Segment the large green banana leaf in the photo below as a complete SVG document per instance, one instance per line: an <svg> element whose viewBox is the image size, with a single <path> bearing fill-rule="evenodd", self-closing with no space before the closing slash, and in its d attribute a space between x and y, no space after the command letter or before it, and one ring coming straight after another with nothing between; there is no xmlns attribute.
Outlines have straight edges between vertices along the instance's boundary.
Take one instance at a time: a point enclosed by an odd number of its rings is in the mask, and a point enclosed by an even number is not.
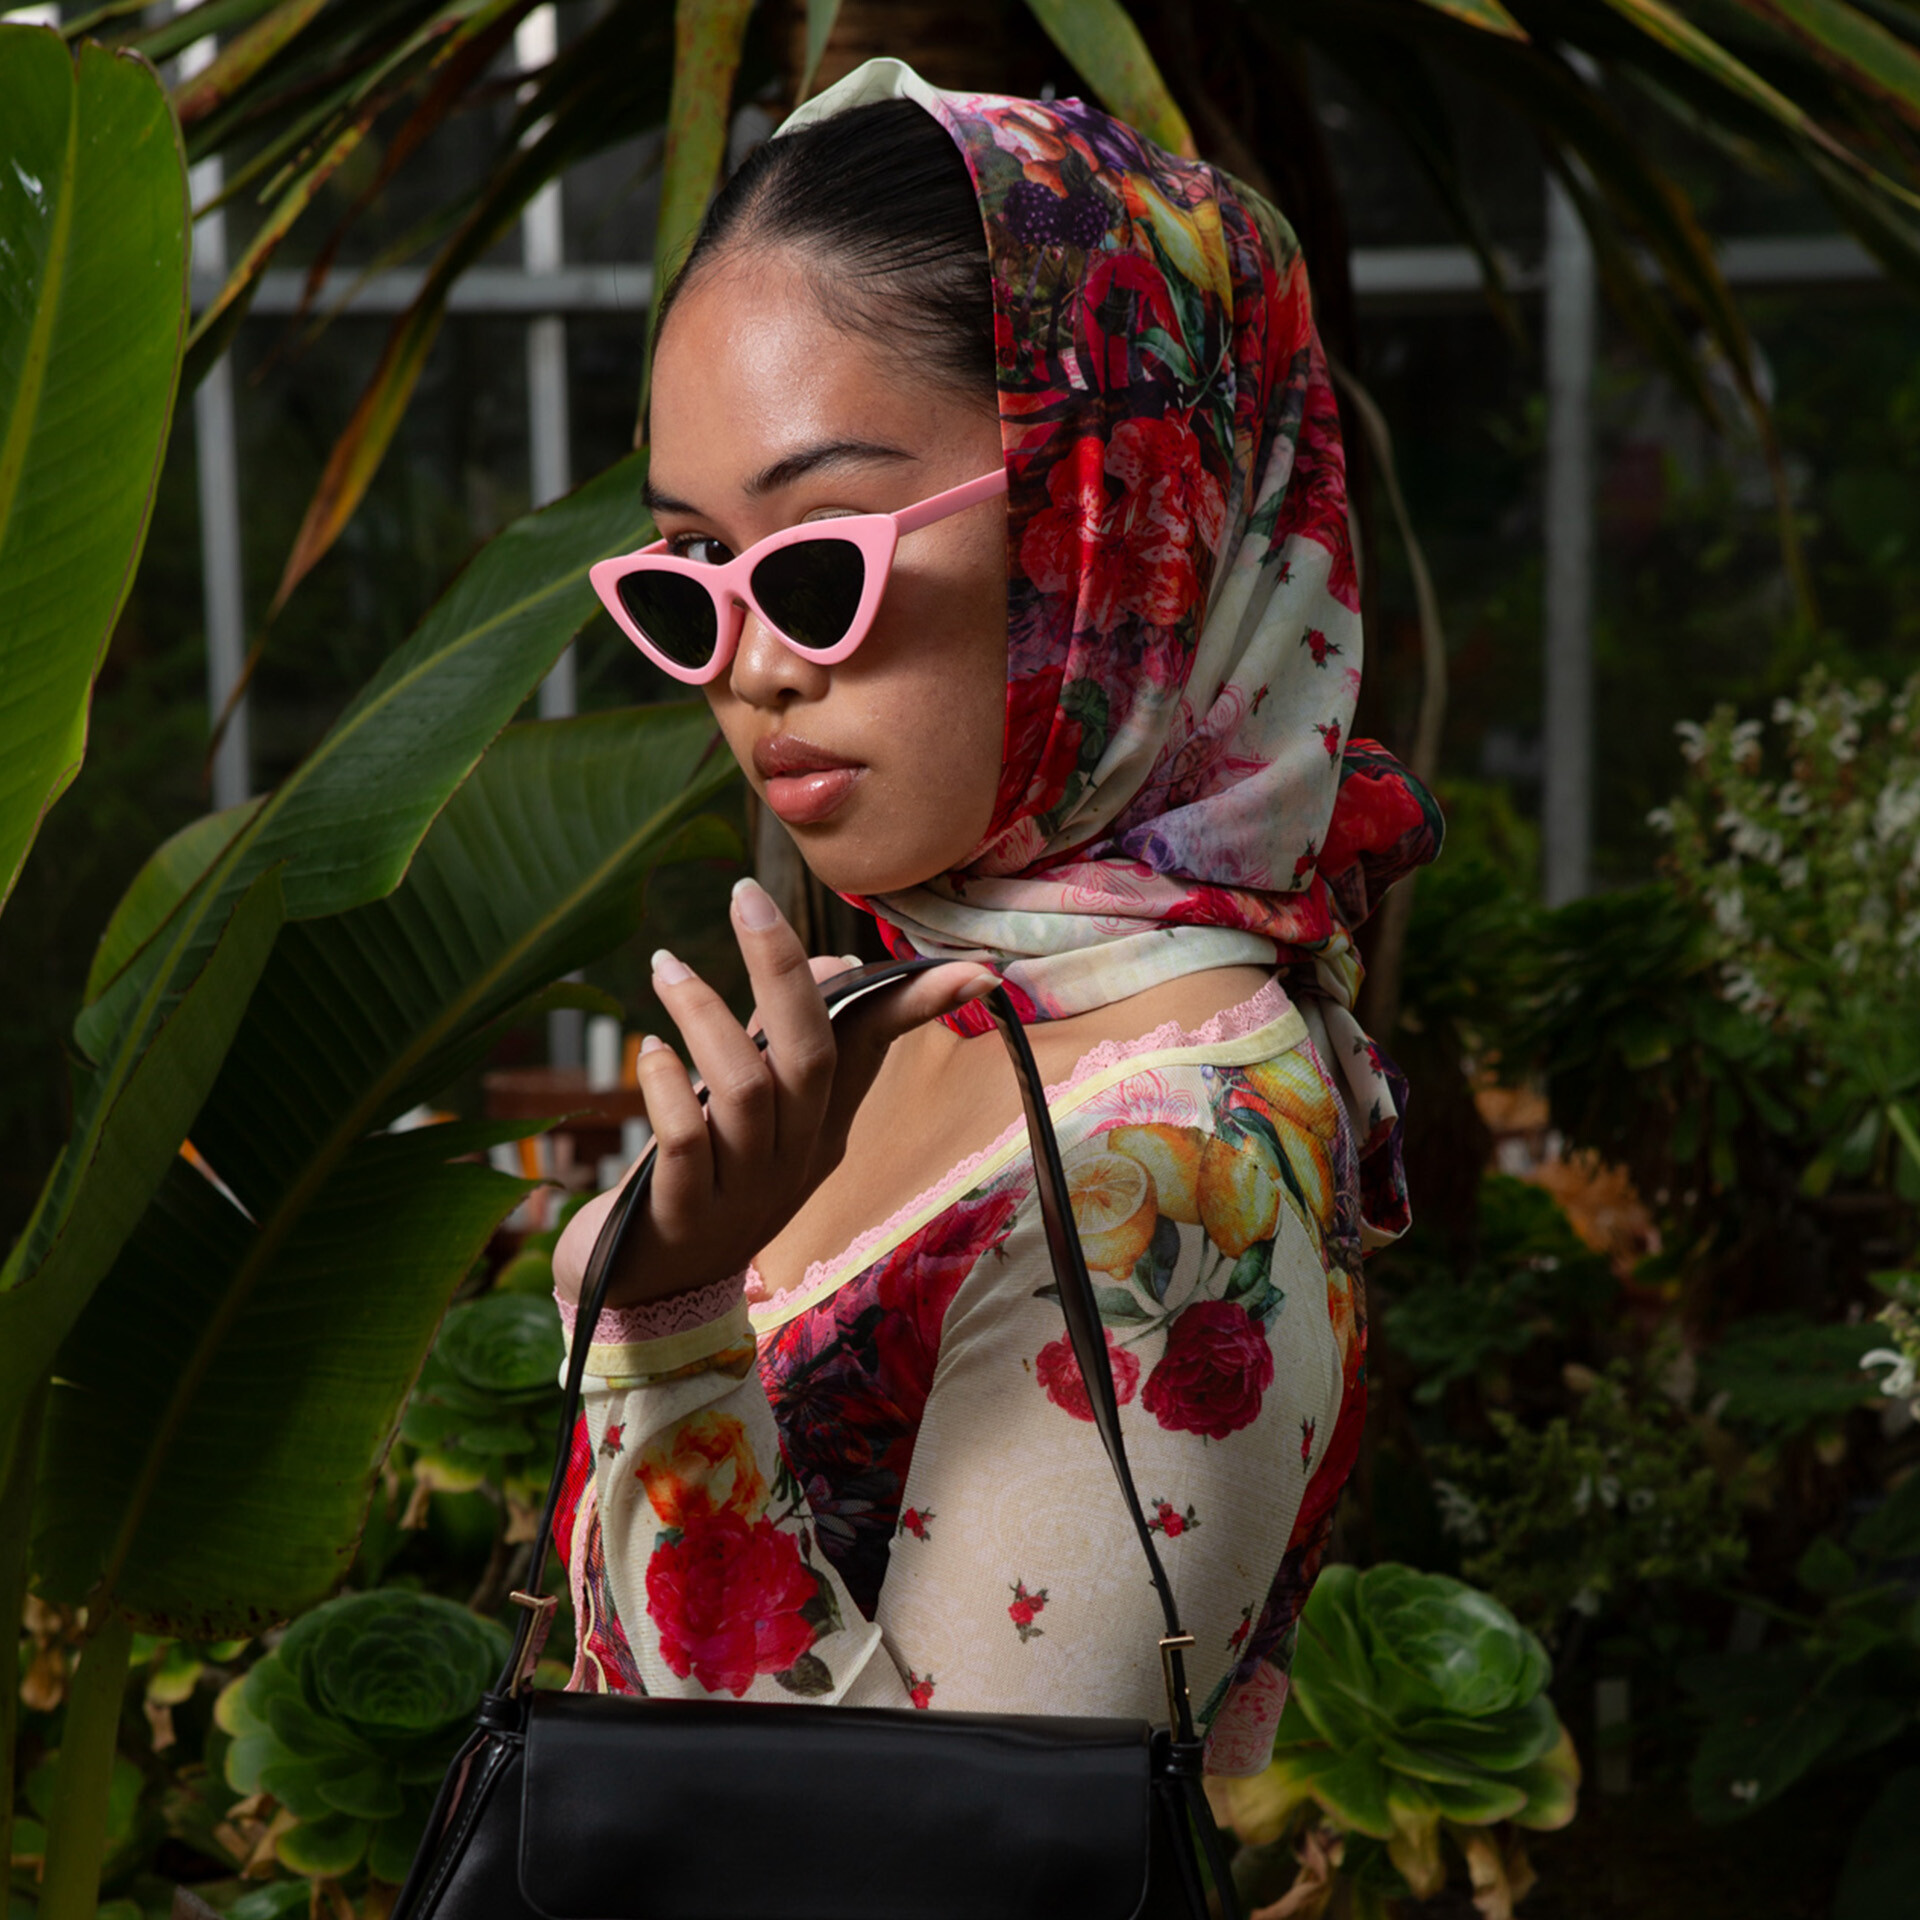
<svg viewBox="0 0 1920 1920"><path fill-rule="evenodd" d="M223 1056L215 1035L181 1052L163 1089L136 1072L244 894L268 867L281 866L287 916L297 920L353 909L393 889L431 822L593 607L586 571L595 558L636 545L646 529L638 460L627 460L562 502L516 523L483 549L296 772L229 836L211 829L194 837L189 851L211 862L202 876L171 842L137 879L105 943L124 958L109 979L96 967L93 1000L75 1028L80 1054L72 1132L29 1225L0 1276L0 1454L21 1406L162 1178ZM157 1090L171 1098L163 1116L148 1107Z"/></svg>
<svg viewBox="0 0 1920 1920"><path fill-rule="evenodd" d="M734 89L753 0L678 0L674 12L675 44L653 255L657 285L665 286L689 251L721 173L731 121ZM650 311L641 383L636 444L645 423L659 308L657 300Z"/></svg>
<svg viewBox="0 0 1920 1920"><path fill-rule="evenodd" d="M0 480L0 905L10 894L43 818L77 773L84 753L90 692L144 541L176 391L187 312L187 186L178 133L157 76L144 59L87 43L72 54L50 28L0 24Z"/></svg>
<svg viewBox="0 0 1920 1920"><path fill-rule="evenodd" d="M450 1294L524 1184L451 1157L527 1128L454 1123L390 1135L383 1126L473 1060L502 1028L548 998L541 990L636 929L646 874L660 859L725 848L725 831L694 816L734 775L698 702L515 728L496 744L428 832L402 885L384 900L285 927L194 1129L195 1144L229 1192L178 1162L58 1355L42 1467L35 1559L43 1592L67 1600L105 1591L150 1630L203 1639L248 1633L324 1598L348 1565L385 1447Z"/></svg>

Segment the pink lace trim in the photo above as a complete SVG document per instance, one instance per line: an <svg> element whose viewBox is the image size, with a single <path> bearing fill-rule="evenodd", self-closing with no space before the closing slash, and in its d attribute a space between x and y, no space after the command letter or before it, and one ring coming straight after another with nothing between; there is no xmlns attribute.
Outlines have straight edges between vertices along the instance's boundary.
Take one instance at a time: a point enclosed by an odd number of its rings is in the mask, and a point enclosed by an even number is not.
<svg viewBox="0 0 1920 1920"><path fill-rule="evenodd" d="M1293 1004L1277 979L1269 979L1254 995L1190 1030L1173 1020L1133 1040L1099 1042L1082 1055L1065 1081L1045 1086L1049 1106L1087 1080L1128 1059L1144 1054L1192 1047L1221 1046L1245 1037L1280 1018ZM837 1270L857 1270L942 1192L969 1184L969 1177L1003 1151L1008 1142L1025 1130L1024 1116L1016 1119L984 1148L959 1162L902 1208L859 1236L835 1258L811 1263L793 1292L807 1292ZM752 1306L783 1296L772 1294L755 1266L749 1265L745 1275L745 1299Z"/></svg>
<svg viewBox="0 0 1920 1920"><path fill-rule="evenodd" d="M749 1279L751 1268L696 1289L624 1309L603 1309L594 1328L594 1344L601 1346L630 1346L689 1331L722 1318L741 1298L743 1282ZM563 1327L570 1340L577 1320L577 1305L555 1294Z"/></svg>

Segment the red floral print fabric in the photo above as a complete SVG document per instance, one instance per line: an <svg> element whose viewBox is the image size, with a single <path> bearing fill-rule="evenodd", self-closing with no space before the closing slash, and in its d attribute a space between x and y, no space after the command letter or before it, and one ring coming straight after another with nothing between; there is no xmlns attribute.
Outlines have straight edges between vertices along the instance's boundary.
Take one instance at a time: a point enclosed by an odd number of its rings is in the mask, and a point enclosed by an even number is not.
<svg viewBox="0 0 1920 1920"><path fill-rule="evenodd" d="M1026 1155L1012 1147L957 1179L925 1216L798 1305L764 1304L757 1375L743 1382L721 1371L633 1384L594 1380L569 1487L594 1466L569 1537L585 1631L576 1684L720 1698L805 1699L966 1711L1157 1712L1157 1614L1063 1328ZM1139 1050L1052 1093L1076 1228L1092 1272L1129 1455L1155 1536L1199 1642L1192 1669L1214 1771L1258 1771L1284 1701L1291 1636L1357 1443L1365 1408L1359 1151L1348 1110L1300 1016L1269 988L1277 1018L1223 1062L1208 1045Z"/></svg>

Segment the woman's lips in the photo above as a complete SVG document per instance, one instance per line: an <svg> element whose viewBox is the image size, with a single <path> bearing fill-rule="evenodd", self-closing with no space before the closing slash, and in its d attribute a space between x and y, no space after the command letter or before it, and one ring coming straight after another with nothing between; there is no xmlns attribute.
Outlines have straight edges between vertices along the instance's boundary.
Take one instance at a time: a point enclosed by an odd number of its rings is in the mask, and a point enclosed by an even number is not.
<svg viewBox="0 0 1920 1920"><path fill-rule="evenodd" d="M842 804L864 773L864 768L844 765L805 773L773 777L766 781L767 803L782 820L791 825L814 824L828 817Z"/></svg>
<svg viewBox="0 0 1920 1920"><path fill-rule="evenodd" d="M755 765L765 784L767 802L779 818L791 825L814 824L827 818L843 803L867 769L788 734L777 734L757 742L752 752Z"/></svg>

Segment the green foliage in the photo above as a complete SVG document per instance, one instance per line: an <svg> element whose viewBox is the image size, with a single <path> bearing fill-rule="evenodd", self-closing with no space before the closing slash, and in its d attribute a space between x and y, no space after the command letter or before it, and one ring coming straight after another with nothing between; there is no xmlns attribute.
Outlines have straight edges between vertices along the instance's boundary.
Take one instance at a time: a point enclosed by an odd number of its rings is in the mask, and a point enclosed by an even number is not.
<svg viewBox="0 0 1920 1920"><path fill-rule="evenodd" d="M0 905L9 897L42 819L77 773L84 752L91 690L142 549L174 402L187 317L188 204L184 153L158 77L147 63L88 42L71 51L47 28L0 23L0 98L8 103L0 142L0 260L7 262L0 304L0 688Z"/></svg>
<svg viewBox="0 0 1920 1920"><path fill-rule="evenodd" d="M1440 1836L1503 1822L1546 1830L1572 1819L1580 1768L1545 1690L1552 1670L1543 1646L1492 1597L1450 1578L1387 1562L1362 1572L1342 1565L1323 1570L1302 1612L1290 1693L1266 1773L1230 1787L1235 1827L1250 1846L1272 1846L1306 1819L1323 1818L1339 1831L1383 1844L1393 1870L1423 1899L1446 1879ZM1361 1873L1369 1850L1349 1840L1347 1870Z"/></svg>
<svg viewBox="0 0 1920 1920"><path fill-rule="evenodd" d="M408 1406L399 1437L416 1454L411 1465L416 1482L440 1491L463 1492L491 1484L525 1504L537 1500L548 1468L553 1426L561 1395L558 1375L564 1359L564 1342L552 1300L501 1290L450 1310Z"/></svg>
<svg viewBox="0 0 1920 1920"><path fill-rule="evenodd" d="M1826 1536L1815 1539L1796 1569L1802 1590L1821 1603L1817 1613L1800 1618L1793 1638L1761 1651L1703 1656L1689 1663L1682 1675L1707 1723L1690 1772L1690 1799L1699 1818L1716 1823L1739 1819L1773 1802L1803 1776L1884 1746L1912 1727L1920 1713L1920 1609L1899 1570L1920 1555L1920 1474L1910 1474L1884 1502L1855 1525L1845 1544Z"/></svg>
<svg viewBox="0 0 1920 1920"><path fill-rule="evenodd" d="M1462 783L1449 783L1443 796L1448 818L1446 847L1440 860L1419 878L1404 961L1400 1023L1417 1032L1450 1026L1476 1053L1500 1055L1516 999L1526 990L1523 969L1539 915L1528 869L1535 859L1524 824L1511 819L1511 808ZM1467 796L1465 829L1456 826L1452 811L1457 791Z"/></svg>
<svg viewBox="0 0 1920 1920"><path fill-rule="evenodd" d="M1501 1362L1525 1352L1535 1341L1603 1308L1617 1288L1610 1264L1580 1241L1557 1202L1541 1188L1504 1174L1488 1173L1480 1182L1480 1245L1470 1270L1461 1277L1444 1261L1414 1252L1396 1258L1393 1270L1401 1283L1383 1316L1394 1350L1420 1377L1413 1397L1424 1405L1438 1402L1453 1382L1483 1378Z"/></svg>
<svg viewBox="0 0 1920 1920"><path fill-rule="evenodd" d="M163 847L116 913L79 1023L74 1133L0 1279L0 1418L10 1583L24 1577L29 1504L33 1574L43 1596L88 1604L91 1636L68 1715L41 1920L85 1920L96 1898L110 1764L123 1694L100 1647L126 1645L133 1625L200 1640L260 1630L336 1589L351 1562L386 1447L448 1297L523 1187L469 1158L529 1123L386 1129L481 1060L508 1028L559 1003L604 1006L604 996L554 982L630 936L654 865L732 845L695 813L734 777L701 705L632 710L495 737L587 613L587 564L643 530L635 466L629 463L509 531L478 556L292 777L255 809ZM177 1152L190 1124L198 1162Z"/></svg>
<svg viewBox="0 0 1920 1920"><path fill-rule="evenodd" d="M104 1577L142 1625L203 1638L250 1632L317 1601L345 1575L382 1454L447 1301L523 1184L459 1158L528 1124L450 1122L391 1134L387 1124L483 1057L503 1030L554 1002L548 983L622 940L638 922L645 876L660 859L723 845L688 822L733 771L717 754L703 703L631 710L512 729L447 804L389 898L285 930L195 1125L195 1143L233 1198L179 1161L64 1349L49 1419L35 1549L44 1592L75 1600Z"/></svg>
<svg viewBox="0 0 1920 1920"><path fill-rule="evenodd" d="M1879 1335L1874 1325L1820 1324L1801 1314L1756 1315L1736 1322L1702 1358L1700 1373L1709 1390L1726 1396L1719 1417L1763 1440L1779 1440L1812 1428L1832 1426L1844 1413L1871 1398L1878 1389L1861 1363Z"/></svg>
<svg viewBox="0 0 1920 1920"><path fill-rule="evenodd" d="M646 525L635 464L627 461L554 506L518 522L480 552L292 776L224 843L195 841L212 865L195 875L164 847L130 891L141 924L118 912L107 937L133 955L99 990L76 1023L77 1073L72 1131L27 1227L0 1271L0 1434L6 1433L165 1174L226 1052L224 1032L179 1033L181 1002L276 867L290 919L345 913L391 893L445 804L593 607L586 571L594 559L632 543ZM227 1031L245 1004L251 980L206 997ZM173 1030L177 1056L161 1066L154 1058ZM177 892L151 878L162 869Z"/></svg>
<svg viewBox="0 0 1920 1920"><path fill-rule="evenodd" d="M1700 1206L1739 1181L1742 1134L1791 1137L1797 1129L1793 1048L1783 1038L1723 999L1716 989L1713 956L1698 914L1669 884L1658 883L1574 902L1542 916L1529 965L1528 988L1509 1034L1514 1055L1536 1063L1548 1082L1555 1121L1573 1138L1628 1166L1645 1194L1693 1192Z"/></svg>
<svg viewBox="0 0 1920 1920"><path fill-rule="evenodd" d="M506 1631L437 1596L382 1588L330 1601L297 1620L274 1650L222 1693L216 1710L221 1727L234 1737L225 1761L227 1779L240 1793L269 1792L298 1818L275 1842L279 1859L297 1873L338 1877L364 1862L374 1879L400 1882L419 1844L437 1787L509 1645Z"/></svg>
<svg viewBox="0 0 1920 1920"><path fill-rule="evenodd" d="M1495 1594L1534 1630L1553 1640L1571 1615L1615 1612L1646 1586L1712 1587L1743 1562L1746 1547L1731 1503L1692 1423L1665 1399L1638 1389L1623 1365L1588 1388L1570 1418L1556 1417L1536 1432L1502 1411L1489 1414L1498 1443L1491 1450L1449 1446L1434 1452L1443 1522L1464 1548L1463 1571Z"/></svg>
<svg viewBox="0 0 1920 1920"><path fill-rule="evenodd" d="M155 1836L151 1808L142 1804L146 1780L140 1768L122 1754L113 1759L107 1802L102 1878L111 1879ZM15 1821L14 1836L15 1853L33 1857L45 1854L47 1826L53 1815L58 1773L58 1748L46 1753L27 1774L22 1787L30 1816Z"/></svg>
<svg viewBox="0 0 1920 1920"><path fill-rule="evenodd" d="M1920 1884L1920 1768L1907 1767L1887 1779L1853 1835L1836 1895L1833 1920L1902 1920L1912 1907L1915 1887Z"/></svg>
<svg viewBox="0 0 1920 1920"><path fill-rule="evenodd" d="M75 777L84 754L92 689L145 540L177 387L188 308L189 209L184 151L157 75L145 60L86 43L71 51L47 28L0 23L0 331L0 906L10 898L46 814ZM29 1570L23 1530L41 1393L36 1366L10 1395L0 1382L0 1617L19 1618ZM175 1075L147 1075L158 1127L120 1129L107 1145L109 1164L123 1181L177 1117L182 1130L206 1081L174 1060ZM268 875L242 938L216 927L228 986L243 998L278 916L277 878ZM9 1680L0 1707L0 1854L11 1857L16 1699ZM172 1053L197 1054L195 1029L232 1018L204 991L165 1037ZM87 1771L104 1793L107 1755L89 1756Z"/></svg>

